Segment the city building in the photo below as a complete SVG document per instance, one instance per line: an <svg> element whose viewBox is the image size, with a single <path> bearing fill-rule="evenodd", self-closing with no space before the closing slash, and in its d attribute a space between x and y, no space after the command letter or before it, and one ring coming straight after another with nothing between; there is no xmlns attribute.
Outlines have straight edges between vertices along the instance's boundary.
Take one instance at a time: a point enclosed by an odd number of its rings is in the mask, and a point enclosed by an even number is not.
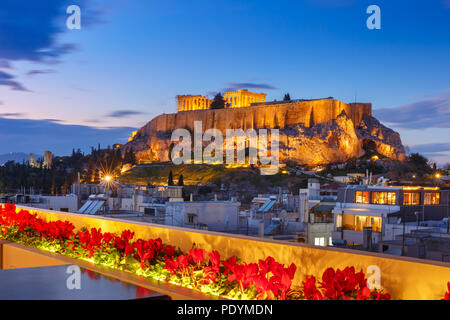
<svg viewBox="0 0 450 320"><path fill-rule="evenodd" d="M233 201L191 201L177 202L173 201L165 203L165 224L175 226L212 230L216 231L233 232L238 229L239 221L239 211L240 203Z"/></svg>
<svg viewBox="0 0 450 320"><path fill-rule="evenodd" d="M394 240L387 240L378 242L377 246L378 252L383 253L401 255L412 257L446 262L450 262L450 233L446 232L444 223L439 223L435 222L428 226L428 223L403 235L397 235Z"/></svg>
<svg viewBox="0 0 450 320"><path fill-rule="evenodd" d="M442 190L437 187L416 187L357 185L349 185L339 190L337 206L333 209L335 229L332 234L333 242L341 244L349 244L369 249L379 242L386 240L395 240L397 236L419 228L425 228L420 225L426 221L447 221L448 225L449 207L449 198L450 190Z"/></svg>
<svg viewBox="0 0 450 320"><path fill-rule="evenodd" d="M52 152L50 151L44 151L44 155L42 167L47 169L51 169L52 165Z"/></svg>
<svg viewBox="0 0 450 320"><path fill-rule="evenodd" d="M128 185L120 184L107 198L105 188L98 184L73 184L72 189L73 193L78 195L83 206L92 195L101 195L105 197L104 202L111 214L130 213L150 213L155 211L155 206L159 208L166 202L177 201L183 201L183 186L154 186ZM99 209L95 211L99 213L105 213Z"/></svg>
<svg viewBox="0 0 450 320"><path fill-rule="evenodd" d="M20 194L16 194L13 199L9 199L7 200L20 205L25 205L29 207L67 212L76 212L78 209L78 197L74 194L69 194L64 196L38 195Z"/></svg>
<svg viewBox="0 0 450 320"><path fill-rule="evenodd" d="M30 153L29 156L29 165L32 167L38 167L38 164L33 153Z"/></svg>

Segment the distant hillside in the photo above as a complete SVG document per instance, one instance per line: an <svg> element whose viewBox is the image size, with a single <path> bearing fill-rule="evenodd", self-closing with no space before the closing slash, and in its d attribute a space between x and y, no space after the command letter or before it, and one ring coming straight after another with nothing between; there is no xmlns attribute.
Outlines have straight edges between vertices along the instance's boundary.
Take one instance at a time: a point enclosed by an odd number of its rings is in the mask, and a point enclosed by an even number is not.
<svg viewBox="0 0 450 320"><path fill-rule="evenodd" d="M0 155L0 165L5 163L9 161L13 161L18 163L27 162L29 159L29 154L27 154L19 152L20 153L12 153L4 154ZM37 159L41 156L35 155L35 159Z"/></svg>
<svg viewBox="0 0 450 320"><path fill-rule="evenodd" d="M298 192L298 187L306 187L307 177L290 176L286 174L266 175L261 175L258 169L254 169L250 167L244 168L227 168L223 165L187 164L179 165L175 165L171 163L156 163L149 165L140 165L125 173L119 179L122 183L129 184L136 184L145 185L149 184L158 185L167 185L170 171L172 171L174 184L177 184L180 174L182 174L185 185L197 185L214 184L219 187L223 184L226 186L234 185L238 192L242 192L252 190L262 193L277 190L278 186L285 188L292 188L293 191Z"/></svg>

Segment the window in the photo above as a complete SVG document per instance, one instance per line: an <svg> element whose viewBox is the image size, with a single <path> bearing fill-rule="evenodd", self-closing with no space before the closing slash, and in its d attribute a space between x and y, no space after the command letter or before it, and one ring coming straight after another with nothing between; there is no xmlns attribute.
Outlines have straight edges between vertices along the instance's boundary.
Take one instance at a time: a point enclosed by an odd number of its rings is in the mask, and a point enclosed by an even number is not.
<svg viewBox="0 0 450 320"><path fill-rule="evenodd" d="M314 242L315 245L318 246L325 246L325 237L315 237Z"/></svg>
<svg viewBox="0 0 450 320"><path fill-rule="evenodd" d="M402 195L404 195L403 205L419 205L420 203L420 194L417 192L406 192Z"/></svg>
<svg viewBox="0 0 450 320"><path fill-rule="evenodd" d="M369 204L369 192L367 191L356 191L355 194L355 203Z"/></svg>
<svg viewBox="0 0 450 320"><path fill-rule="evenodd" d="M192 224L196 223L196 221L197 215L195 214L188 214L187 217L187 222L188 224Z"/></svg>
<svg viewBox="0 0 450 320"><path fill-rule="evenodd" d="M329 241L328 245L331 246L333 246L332 237L329 237Z"/></svg>
<svg viewBox="0 0 450 320"><path fill-rule="evenodd" d="M336 228L341 228L342 226L342 214L337 214L336 217Z"/></svg>
<svg viewBox="0 0 450 320"><path fill-rule="evenodd" d="M344 229L348 230L359 231L363 231L364 227L372 227L372 231L375 232L381 232L382 223L382 219L381 217L377 217L357 215L352 215L344 214L343 220L344 224Z"/></svg>
<svg viewBox="0 0 450 320"><path fill-rule="evenodd" d="M373 192L372 195L372 203L375 204L382 204L395 205L396 203L396 193L394 192Z"/></svg>
<svg viewBox="0 0 450 320"><path fill-rule="evenodd" d="M439 205L440 203L440 193L438 192L434 192L436 193L425 193L424 196L424 204L427 205Z"/></svg>

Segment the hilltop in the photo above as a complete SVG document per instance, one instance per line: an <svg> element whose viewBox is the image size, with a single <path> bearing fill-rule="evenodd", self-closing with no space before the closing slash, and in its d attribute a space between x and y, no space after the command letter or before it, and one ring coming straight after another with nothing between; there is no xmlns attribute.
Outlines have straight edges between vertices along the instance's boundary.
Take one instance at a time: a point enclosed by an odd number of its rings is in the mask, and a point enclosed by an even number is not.
<svg viewBox="0 0 450 320"><path fill-rule="evenodd" d="M161 114L144 125L122 149L125 151L130 150L135 154L137 160L141 162L170 161L170 151L175 145L170 136L175 129L186 129L191 132L194 130L194 121L201 121L203 132L208 129L213 128L220 130L224 134L227 129L256 129L280 129L280 162L293 161L301 165L316 165L340 162L344 162L351 158L358 158L362 156L368 151L376 152L391 159L401 161L405 159L405 151L398 133L384 126L372 115L370 103L345 103L331 98L314 100L271 103L247 107L188 111L169 114Z"/></svg>

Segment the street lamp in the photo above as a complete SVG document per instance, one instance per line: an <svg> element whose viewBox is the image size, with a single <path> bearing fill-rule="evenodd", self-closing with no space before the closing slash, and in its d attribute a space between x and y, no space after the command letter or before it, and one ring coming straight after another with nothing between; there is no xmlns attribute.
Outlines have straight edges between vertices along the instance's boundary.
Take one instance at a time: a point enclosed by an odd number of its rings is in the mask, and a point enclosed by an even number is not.
<svg viewBox="0 0 450 320"><path fill-rule="evenodd" d="M106 175L103 179L105 183L107 188L106 201L106 208L108 212L109 210L109 192L110 186L113 180L112 176L108 175Z"/></svg>

